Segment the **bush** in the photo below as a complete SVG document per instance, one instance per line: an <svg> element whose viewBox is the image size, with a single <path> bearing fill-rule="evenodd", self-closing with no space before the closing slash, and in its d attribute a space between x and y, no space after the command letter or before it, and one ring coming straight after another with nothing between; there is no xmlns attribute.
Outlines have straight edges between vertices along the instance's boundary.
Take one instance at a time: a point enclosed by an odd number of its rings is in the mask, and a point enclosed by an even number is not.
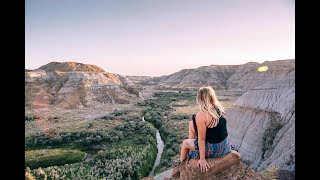
<svg viewBox="0 0 320 180"><path fill-rule="evenodd" d="M138 98L139 96L139 90L140 90L142 89L137 87L131 86L124 86L124 90L125 89L131 94L133 94L137 96Z"/></svg>
<svg viewBox="0 0 320 180"><path fill-rule="evenodd" d="M25 180L36 180L35 177L31 174L31 170L28 166L25 171Z"/></svg>
<svg viewBox="0 0 320 180"><path fill-rule="evenodd" d="M45 149L41 150L36 150L26 151L25 154L25 162L26 166L32 168L30 169L34 169L40 167L47 167L56 165L60 165L73 163L81 161L84 157L85 153L78 150L73 150L53 149Z"/></svg>
<svg viewBox="0 0 320 180"><path fill-rule="evenodd" d="M277 176L278 168L274 166L272 166L265 169L265 170L261 172L261 174L264 178L271 179L277 179Z"/></svg>
<svg viewBox="0 0 320 180"><path fill-rule="evenodd" d="M34 117L29 115L26 115L25 117L25 121L34 121Z"/></svg>
<svg viewBox="0 0 320 180"><path fill-rule="evenodd" d="M264 155L265 156L269 156L269 154L267 152L272 149L273 142L278 132L283 126L284 125L279 122L278 123L275 119L271 119L271 122L269 126L265 131L263 135L262 144L262 158L265 159Z"/></svg>
<svg viewBox="0 0 320 180"><path fill-rule="evenodd" d="M125 110L121 110L115 109L111 114L114 116L118 116L125 115L129 112Z"/></svg>
<svg viewBox="0 0 320 180"><path fill-rule="evenodd" d="M116 117L112 114L108 114L106 115L101 117L101 119L108 120L112 120Z"/></svg>
<svg viewBox="0 0 320 180"><path fill-rule="evenodd" d="M189 119L191 120L191 116L187 114L172 114L170 118L174 120L178 120Z"/></svg>

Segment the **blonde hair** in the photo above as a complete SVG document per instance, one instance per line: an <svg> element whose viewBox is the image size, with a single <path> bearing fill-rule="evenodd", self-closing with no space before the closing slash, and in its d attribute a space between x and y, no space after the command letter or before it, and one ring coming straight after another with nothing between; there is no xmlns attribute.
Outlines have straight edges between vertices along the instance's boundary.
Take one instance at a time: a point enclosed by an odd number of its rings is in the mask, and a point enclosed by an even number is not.
<svg viewBox="0 0 320 180"><path fill-rule="evenodd" d="M221 113L224 113L224 108L220 103L213 88L211 86L207 86L205 87L201 87L198 91L196 100L200 107L200 111L203 111L207 116L207 118L209 113L213 118L213 120L214 128L219 122L219 120ZM220 116L217 111L217 110L220 111Z"/></svg>

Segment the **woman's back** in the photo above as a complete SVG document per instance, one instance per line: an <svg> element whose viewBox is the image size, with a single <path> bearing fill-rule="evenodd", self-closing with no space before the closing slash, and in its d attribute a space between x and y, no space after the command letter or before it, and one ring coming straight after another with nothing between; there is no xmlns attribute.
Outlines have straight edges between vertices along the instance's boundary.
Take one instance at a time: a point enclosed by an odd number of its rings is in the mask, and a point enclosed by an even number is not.
<svg viewBox="0 0 320 180"><path fill-rule="evenodd" d="M219 143L225 139L228 135L226 118L225 114L220 112L217 108L216 110L219 116L219 120L217 126L213 127L212 126L213 121L212 118L213 118L210 114L206 122L207 126L206 133L206 142L213 143ZM193 122L196 132L196 134L198 134L195 120L195 115L193 118L194 124Z"/></svg>
<svg viewBox="0 0 320 180"><path fill-rule="evenodd" d="M206 134L206 141L210 143L219 143L225 139L228 135L226 123L226 121L225 117L221 116L220 115L219 122L216 127L207 127Z"/></svg>

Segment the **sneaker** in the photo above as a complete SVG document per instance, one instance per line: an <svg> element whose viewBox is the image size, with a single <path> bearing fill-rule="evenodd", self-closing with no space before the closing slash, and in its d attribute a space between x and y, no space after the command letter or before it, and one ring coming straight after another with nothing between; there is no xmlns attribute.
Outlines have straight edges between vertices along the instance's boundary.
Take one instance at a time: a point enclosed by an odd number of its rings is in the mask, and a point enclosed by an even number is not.
<svg viewBox="0 0 320 180"><path fill-rule="evenodd" d="M173 160L172 162L172 166L175 167L176 167L180 164L181 164L182 161L178 160Z"/></svg>

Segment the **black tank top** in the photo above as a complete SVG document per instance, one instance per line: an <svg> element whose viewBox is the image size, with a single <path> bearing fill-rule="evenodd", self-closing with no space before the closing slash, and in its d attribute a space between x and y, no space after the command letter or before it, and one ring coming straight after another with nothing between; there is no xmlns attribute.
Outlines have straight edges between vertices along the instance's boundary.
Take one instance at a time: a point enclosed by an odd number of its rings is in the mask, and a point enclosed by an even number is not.
<svg viewBox="0 0 320 180"><path fill-rule="evenodd" d="M219 120L219 122L216 127L211 128L207 127L206 134L206 142L213 143L219 143L225 139L228 135L226 123L226 119L224 114L219 112L217 109L217 111L220 117ZM196 123L195 118L196 115L194 114L192 117L194 128L197 135L198 135Z"/></svg>

